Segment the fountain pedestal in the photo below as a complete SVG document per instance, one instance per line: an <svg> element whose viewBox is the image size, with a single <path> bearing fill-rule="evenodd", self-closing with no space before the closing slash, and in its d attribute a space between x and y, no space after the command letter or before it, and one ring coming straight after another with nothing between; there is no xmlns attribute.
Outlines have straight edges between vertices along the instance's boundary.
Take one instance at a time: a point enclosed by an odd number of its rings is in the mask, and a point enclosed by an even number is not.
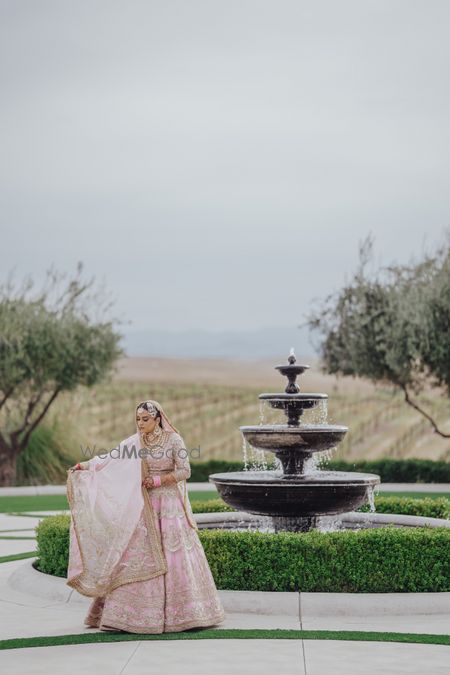
<svg viewBox="0 0 450 675"><path fill-rule="evenodd" d="M284 516L272 516L272 522L275 532L289 531L294 532L306 532L316 528L317 526L318 519L314 517L300 517L298 516L294 517Z"/></svg>

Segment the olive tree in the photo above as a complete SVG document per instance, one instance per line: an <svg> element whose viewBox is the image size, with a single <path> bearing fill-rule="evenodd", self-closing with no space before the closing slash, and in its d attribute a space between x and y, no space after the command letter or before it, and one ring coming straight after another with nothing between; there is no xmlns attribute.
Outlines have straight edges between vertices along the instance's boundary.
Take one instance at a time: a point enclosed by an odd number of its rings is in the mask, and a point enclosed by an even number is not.
<svg viewBox="0 0 450 675"><path fill-rule="evenodd" d="M105 315L111 305L103 291L93 291L94 280L82 281L82 266L79 262L73 279L49 269L43 289L36 293L33 281L25 280L17 290L11 279L0 287L0 486L14 485L17 458L26 447L33 430L40 424L61 392L75 390L80 384L90 388L110 374L117 359L122 353L119 343L122 336L114 330L114 320L106 320Z"/></svg>
<svg viewBox="0 0 450 675"><path fill-rule="evenodd" d="M405 265L394 265L373 271L370 267L373 261L373 240L369 236L360 248L359 267L349 283L336 293L329 296L307 318L307 325L319 335L319 351L325 372L347 376L359 376L380 383L388 383L400 389L407 403L428 419L436 433L447 439L450 435L441 430L430 414L415 400L420 392L430 386L438 388L446 395L450 395L450 256L449 235L433 253L424 254L421 260Z"/></svg>

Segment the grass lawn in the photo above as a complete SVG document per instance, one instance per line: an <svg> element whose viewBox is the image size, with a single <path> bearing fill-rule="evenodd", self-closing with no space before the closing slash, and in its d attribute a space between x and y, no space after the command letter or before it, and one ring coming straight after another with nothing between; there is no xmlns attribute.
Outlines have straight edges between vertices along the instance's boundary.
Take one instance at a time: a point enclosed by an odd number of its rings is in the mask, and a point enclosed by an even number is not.
<svg viewBox="0 0 450 675"><path fill-rule="evenodd" d="M25 558L36 557L37 553L35 550L34 551L24 552L25 553L14 554L6 556L1 556L0 559L0 563L10 562L13 561L25 559Z"/></svg>
<svg viewBox="0 0 450 675"><path fill-rule="evenodd" d="M52 511L53 510L69 510L69 506L65 495L28 495L24 496L8 496L0 497L0 513L17 512ZM194 491L189 493L189 497L191 501L202 501L218 497L216 491L201 492Z"/></svg>
<svg viewBox="0 0 450 675"><path fill-rule="evenodd" d="M69 506L65 495L43 495L35 496L31 495L29 496L8 496L0 497L0 513L17 512L22 512L31 513L36 511L69 510ZM399 496L415 498L422 498L426 497L433 498L446 497L450 499L450 493L438 492L429 493L419 492L382 492L379 496ZM203 501L216 498L220 495L215 491L190 491L189 494L190 501Z"/></svg>
<svg viewBox="0 0 450 675"><path fill-rule="evenodd" d="M398 633L363 631L337 631L315 630L275 629L191 629L184 632L156 634L129 634L110 632L76 634L19 638L0 640L0 650L69 645L80 644L91 644L146 640L153 641L225 639L293 639L361 641L392 642L411 644L425 644L450 645L450 636L446 635Z"/></svg>

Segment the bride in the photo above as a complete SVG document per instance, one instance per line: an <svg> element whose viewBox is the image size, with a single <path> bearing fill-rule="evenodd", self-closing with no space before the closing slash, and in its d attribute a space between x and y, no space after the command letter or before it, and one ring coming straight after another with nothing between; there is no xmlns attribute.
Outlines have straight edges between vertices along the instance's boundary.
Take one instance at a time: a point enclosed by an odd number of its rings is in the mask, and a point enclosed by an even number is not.
<svg viewBox="0 0 450 675"><path fill-rule="evenodd" d="M188 497L186 481L191 472L188 454L182 438L157 401L150 400L139 403L135 411L137 432L108 453L97 456L68 469L67 492L71 514L69 560L67 584L82 594L93 598L84 622L89 627L138 633L178 632L196 627L213 626L224 621L225 615L201 541Z"/></svg>

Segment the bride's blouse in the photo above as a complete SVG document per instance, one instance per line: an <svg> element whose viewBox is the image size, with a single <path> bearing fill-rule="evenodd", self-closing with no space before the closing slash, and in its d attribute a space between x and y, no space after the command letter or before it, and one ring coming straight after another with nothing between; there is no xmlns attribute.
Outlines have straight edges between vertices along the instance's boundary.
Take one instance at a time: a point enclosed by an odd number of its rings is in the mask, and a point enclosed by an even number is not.
<svg viewBox="0 0 450 675"><path fill-rule="evenodd" d="M191 474L191 470L188 451L185 447L182 437L178 434L166 432L163 432L165 438L163 438L158 446L148 449L144 458L151 473L168 472L174 476L177 482L183 480L188 480Z"/></svg>
<svg viewBox="0 0 450 675"><path fill-rule="evenodd" d="M157 445L151 448L142 448L140 456L146 463L150 473L169 473L173 475L177 482L190 479L191 470L188 451L185 447L182 437L178 434L173 432L163 431L160 439ZM110 452L107 457L102 459L101 456L95 456L87 462L89 469L98 471L105 467L112 458Z"/></svg>

